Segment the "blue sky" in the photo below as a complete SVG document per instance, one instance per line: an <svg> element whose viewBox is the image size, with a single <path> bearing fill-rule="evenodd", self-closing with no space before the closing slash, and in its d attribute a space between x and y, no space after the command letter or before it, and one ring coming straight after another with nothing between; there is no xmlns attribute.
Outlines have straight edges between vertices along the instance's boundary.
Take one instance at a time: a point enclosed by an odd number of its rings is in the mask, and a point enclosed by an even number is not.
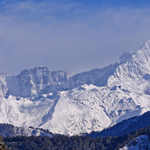
<svg viewBox="0 0 150 150"><path fill-rule="evenodd" d="M36 66L47 66L51 70L64 70L71 75L77 73L97 68L101 68L117 61L123 52L137 50L143 45L146 40L150 39L150 2L145 0L102 0L51 0L48 1L44 0L4 0L0 2L0 72L5 72L15 74L17 74L26 68L32 68Z"/></svg>

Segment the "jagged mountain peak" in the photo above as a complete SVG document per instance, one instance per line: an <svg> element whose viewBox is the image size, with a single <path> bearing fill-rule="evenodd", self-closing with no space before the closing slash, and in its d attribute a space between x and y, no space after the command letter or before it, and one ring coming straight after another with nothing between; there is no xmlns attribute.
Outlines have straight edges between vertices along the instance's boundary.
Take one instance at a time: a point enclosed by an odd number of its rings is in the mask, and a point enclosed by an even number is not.
<svg viewBox="0 0 150 150"><path fill-rule="evenodd" d="M142 59L144 59L142 55L146 56L144 57L149 57L148 52L150 52L150 40L147 40L142 47L142 48L139 49L139 50L127 52L124 52L119 59L118 63L120 64L125 63L128 61L132 61L133 60L137 58L135 57L140 57L141 54Z"/></svg>
<svg viewBox="0 0 150 150"><path fill-rule="evenodd" d="M147 40L144 44L141 49L148 50L150 50L150 40Z"/></svg>
<svg viewBox="0 0 150 150"><path fill-rule="evenodd" d="M18 76L24 75L35 74L39 75L39 76L45 73L53 74L62 76L66 75L69 76L65 71L61 70L54 71L50 71L48 67L46 66L37 66L37 67L25 69L21 71L21 72Z"/></svg>
<svg viewBox="0 0 150 150"><path fill-rule="evenodd" d="M40 72L42 73L43 72L50 72L48 68L49 67L43 66L37 66L37 67L25 69L21 71L22 72L18 75L28 75L32 73L33 75L33 73L36 74Z"/></svg>
<svg viewBox="0 0 150 150"><path fill-rule="evenodd" d="M127 52L122 55L117 63L118 65L115 69L114 73L108 78L108 80L107 84L110 85L118 83L116 82L124 81L122 82L133 81L139 79L143 79L143 76L146 74L150 74L150 40L149 40L145 42L144 46L140 49L134 52Z"/></svg>
<svg viewBox="0 0 150 150"><path fill-rule="evenodd" d="M40 94L44 94L61 90L65 90L66 87L65 87L68 83L69 77L66 72L61 70L57 71L51 71L45 66L39 66L37 67L28 69L24 69L20 74L16 76L12 76L8 78L7 77L8 85L7 83L8 91L8 95L11 95L25 97L39 96Z"/></svg>
<svg viewBox="0 0 150 150"><path fill-rule="evenodd" d="M136 53L134 52L126 52L124 53L123 53L119 59L118 63L121 64L125 63L126 62L131 60L133 55Z"/></svg>

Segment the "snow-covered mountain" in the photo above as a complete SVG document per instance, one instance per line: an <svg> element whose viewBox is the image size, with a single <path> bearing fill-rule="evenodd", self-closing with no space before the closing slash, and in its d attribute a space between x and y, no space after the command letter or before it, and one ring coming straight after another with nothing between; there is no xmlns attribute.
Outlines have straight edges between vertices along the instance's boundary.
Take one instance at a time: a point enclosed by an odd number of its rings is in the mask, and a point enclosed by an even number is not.
<svg viewBox="0 0 150 150"><path fill-rule="evenodd" d="M102 69L95 69L72 76L70 76L63 71L51 71L46 67L36 67L32 69L25 69L20 74L15 76L13 75L1 73L0 78L0 123L9 123L18 126L26 126L41 127L49 130L54 133L67 134L71 135L94 131L100 131L121 121L144 113L150 110L150 41L147 41L142 48L134 52L124 53L116 63Z"/></svg>

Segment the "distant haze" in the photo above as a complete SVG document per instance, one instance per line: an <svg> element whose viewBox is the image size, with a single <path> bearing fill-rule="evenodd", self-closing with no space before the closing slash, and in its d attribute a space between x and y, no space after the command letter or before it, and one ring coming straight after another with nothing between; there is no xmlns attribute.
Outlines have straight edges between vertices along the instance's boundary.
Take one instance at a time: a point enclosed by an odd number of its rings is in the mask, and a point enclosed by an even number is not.
<svg viewBox="0 0 150 150"><path fill-rule="evenodd" d="M55 0L45 1L47 0L28 0L24 1L12 0L5 0L0 2L0 72L5 72L15 74L20 73L23 69L30 68L37 66L47 66L51 70L63 70L72 75L81 72L97 68L101 68L117 61L124 51L133 51L139 49L150 37L150 15L149 2L143 1L130 2L129 0L122 4L115 0L113 4L110 0L105 3L100 0L92 3L91 1Z"/></svg>

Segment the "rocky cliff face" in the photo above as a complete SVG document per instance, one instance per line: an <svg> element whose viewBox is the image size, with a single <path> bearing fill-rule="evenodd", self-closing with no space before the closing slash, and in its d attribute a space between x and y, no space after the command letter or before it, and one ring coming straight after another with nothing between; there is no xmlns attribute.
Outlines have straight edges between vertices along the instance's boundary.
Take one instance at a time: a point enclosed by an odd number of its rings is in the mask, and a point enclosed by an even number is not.
<svg viewBox="0 0 150 150"><path fill-rule="evenodd" d="M52 71L52 72L46 67L36 67L32 69L27 69L23 70L20 74L16 76L12 75L8 76L9 75L3 76L0 78L1 82L0 88L3 89L1 96L8 96L10 95L24 97L31 97L38 96L41 94L48 93L52 92L65 90L69 88L69 76L63 71Z"/></svg>

